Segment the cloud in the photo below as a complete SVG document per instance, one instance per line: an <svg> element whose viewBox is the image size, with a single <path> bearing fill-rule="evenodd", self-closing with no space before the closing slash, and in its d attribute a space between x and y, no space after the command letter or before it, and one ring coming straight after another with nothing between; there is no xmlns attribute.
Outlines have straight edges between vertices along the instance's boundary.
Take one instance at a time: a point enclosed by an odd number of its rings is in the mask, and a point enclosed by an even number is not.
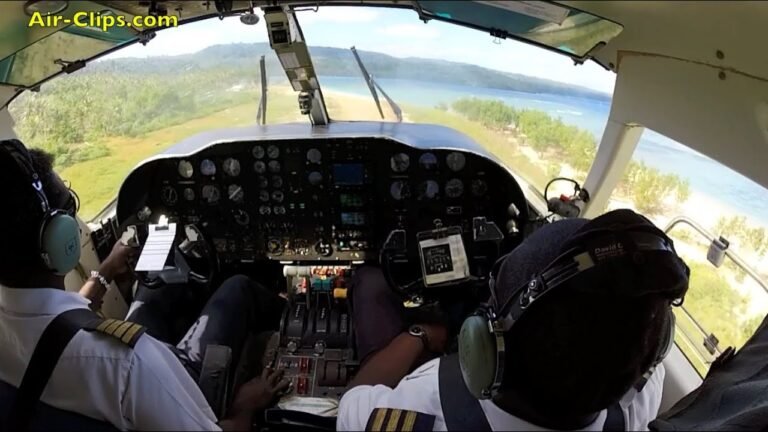
<svg viewBox="0 0 768 432"><path fill-rule="evenodd" d="M381 34L392 37L399 37L419 39L437 39L440 35L440 31L433 26L421 23L418 24L414 23L404 23L402 24L398 24L387 26L377 31Z"/></svg>
<svg viewBox="0 0 768 432"><path fill-rule="evenodd" d="M379 12L375 9L359 7L327 6L318 8L318 11L308 10L297 12L297 17L301 26L314 24L319 22L346 23L366 23L371 22L379 18Z"/></svg>

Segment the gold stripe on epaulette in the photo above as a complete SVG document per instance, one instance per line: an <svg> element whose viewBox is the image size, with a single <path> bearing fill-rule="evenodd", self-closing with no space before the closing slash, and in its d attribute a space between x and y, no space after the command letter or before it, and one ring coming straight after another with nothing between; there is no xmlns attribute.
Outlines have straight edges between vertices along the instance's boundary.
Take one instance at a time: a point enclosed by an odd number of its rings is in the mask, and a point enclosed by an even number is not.
<svg viewBox="0 0 768 432"><path fill-rule="evenodd" d="M107 326L108 326L115 320L113 319L106 319L106 320L99 324L96 330L100 332L104 332Z"/></svg>
<svg viewBox="0 0 768 432"><path fill-rule="evenodd" d="M133 324L125 333L122 337L121 339L124 343L129 344L131 344L133 338L142 328L142 326L134 323L131 324Z"/></svg>
<svg viewBox="0 0 768 432"><path fill-rule="evenodd" d="M110 335L114 335L115 330L124 322L120 320L113 320L113 321L109 326L108 325L104 331L104 332Z"/></svg>
<svg viewBox="0 0 768 432"><path fill-rule="evenodd" d="M380 409L382 408L378 409L374 421L370 430L373 431L381 431L384 420L389 410L387 409Z"/></svg>
<svg viewBox="0 0 768 432"><path fill-rule="evenodd" d="M392 409L390 413L388 421L386 425L386 432L394 432L398 430L397 427L402 411L403 410L397 409Z"/></svg>
<svg viewBox="0 0 768 432"><path fill-rule="evenodd" d="M402 428L401 426L400 431L405 432L412 432L414 427L415 421L417 417L417 413L413 411L408 411L404 418Z"/></svg>
<svg viewBox="0 0 768 432"><path fill-rule="evenodd" d="M113 335L117 338L121 338L133 323L131 322L124 322L114 331Z"/></svg>

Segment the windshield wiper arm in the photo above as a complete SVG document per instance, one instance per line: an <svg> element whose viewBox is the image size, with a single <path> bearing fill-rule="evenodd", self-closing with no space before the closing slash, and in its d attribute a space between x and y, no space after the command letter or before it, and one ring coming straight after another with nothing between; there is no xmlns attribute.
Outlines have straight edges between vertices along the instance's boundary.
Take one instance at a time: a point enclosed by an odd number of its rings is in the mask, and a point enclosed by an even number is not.
<svg viewBox="0 0 768 432"><path fill-rule="evenodd" d="M402 112L399 106L392 100L375 80L372 75L368 72L358 54L354 46L350 48L358 64L375 102L381 117L383 120L385 118L381 106L376 89L380 91L383 96L396 116L398 122L402 122Z"/></svg>
<svg viewBox="0 0 768 432"><path fill-rule="evenodd" d="M263 54L260 59L261 88L261 93L260 100L257 113L257 119L258 123L262 125L266 125L267 96L267 81L266 72L265 57Z"/></svg>

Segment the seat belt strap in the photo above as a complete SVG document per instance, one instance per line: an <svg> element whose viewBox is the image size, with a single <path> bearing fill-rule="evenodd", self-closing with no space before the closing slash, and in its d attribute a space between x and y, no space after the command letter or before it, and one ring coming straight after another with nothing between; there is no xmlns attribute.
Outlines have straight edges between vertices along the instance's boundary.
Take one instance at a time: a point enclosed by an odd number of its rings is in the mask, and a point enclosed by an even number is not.
<svg viewBox="0 0 768 432"><path fill-rule="evenodd" d="M82 329L95 330L104 320L91 310L82 308L70 310L57 315L44 330L34 350L19 387L8 420L8 430L19 431L24 431L28 429L37 404L54 369L65 348L78 331Z"/></svg>
<svg viewBox="0 0 768 432"><path fill-rule="evenodd" d="M620 402L616 402L607 409L607 415L606 420L603 427L603 431L620 432L626 431L626 425L623 411Z"/></svg>
<svg viewBox="0 0 768 432"><path fill-rule="evenodd" d="M457 353L440 359L438 372L440 401L444 419L448 431L456 430L491 431L491 427L481 406L480 401L470 393L463 379Z"/></svg>

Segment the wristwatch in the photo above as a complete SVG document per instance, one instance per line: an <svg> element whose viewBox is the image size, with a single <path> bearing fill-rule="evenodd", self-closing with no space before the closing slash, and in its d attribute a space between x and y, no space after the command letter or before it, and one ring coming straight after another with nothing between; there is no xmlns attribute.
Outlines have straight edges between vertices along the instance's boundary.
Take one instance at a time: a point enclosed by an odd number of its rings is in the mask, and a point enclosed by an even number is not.
<svg viewBox="0 0 768 432"><path fill-rule="evenodd" d="M92 270L90 276L97 281L107 290L109 290L110 284L104 276L99 273L99 272L94 270L93 272Z"/></svg>
<svg viewBox="0 0 768 432"><path fill-rule="evenodd" d="M424 347L425 351L431 352L429 342L429 338L424 328L418 325L413 325L408 328L408 333L412 336L420 338Z"/></svg>

